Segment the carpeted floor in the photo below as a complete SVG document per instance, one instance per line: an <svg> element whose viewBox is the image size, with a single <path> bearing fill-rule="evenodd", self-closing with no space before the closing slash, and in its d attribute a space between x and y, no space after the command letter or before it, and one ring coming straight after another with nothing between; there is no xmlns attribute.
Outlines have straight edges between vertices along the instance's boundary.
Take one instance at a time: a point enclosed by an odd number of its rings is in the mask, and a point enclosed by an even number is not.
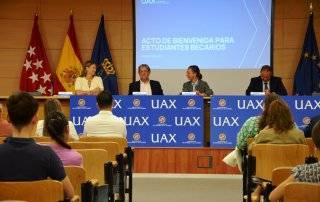
<svg viewBox="0 0 320 202"><path fill-rule="evenodd" d="M224 175L202 174L134 174L133 178L133 201L136 202L236 202L241 201L242 185L242 175Z"/></svg>

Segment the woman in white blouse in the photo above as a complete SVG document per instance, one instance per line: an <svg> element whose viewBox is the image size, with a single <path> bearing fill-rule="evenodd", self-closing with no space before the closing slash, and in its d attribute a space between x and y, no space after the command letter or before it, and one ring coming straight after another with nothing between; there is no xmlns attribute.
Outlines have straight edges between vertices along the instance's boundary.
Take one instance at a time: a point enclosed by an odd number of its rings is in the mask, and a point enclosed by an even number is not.
<svg viewBox="0 0 320 202"><path fill-rule="evenodd" d="M84 65L81 77L78 77L75 82L75 94L78 95L97 95L104 90L103 82L102 81L101 77L97 76L95 76L96 70L96 64L89 60L90 61L86 61Z"/></svg>
<svg viewBox="0 0 320 202"><path fill-rule="evenodd" d="M44 119L52 112L56 112L57 111L62 112L61 105L61 103L56 99L48 99L44 105ZM44 120L40 120L37 123L36 130L35 132L36 136L49 136L47 131L45 127L44 128L45 122ZM75 128L74 124L70 121L69 120L68 125L69 133L71 138L77 140L79 139L79 137Z"/></svg>

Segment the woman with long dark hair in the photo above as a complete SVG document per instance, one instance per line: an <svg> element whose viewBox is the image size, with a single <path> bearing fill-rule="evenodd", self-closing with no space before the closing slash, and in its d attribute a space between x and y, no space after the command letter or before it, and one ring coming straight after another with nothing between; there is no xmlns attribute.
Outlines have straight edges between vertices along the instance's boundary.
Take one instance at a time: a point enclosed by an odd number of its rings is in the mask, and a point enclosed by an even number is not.
<svg viewBox="0 0 320 202"><path fill-rule="evenodd" d="M198 66L196 65L192 65L190 66L189 66L186 72L186 77L187 77L189 81L184 83L183 86L182 92L196 92L197 95L204 96L212 96L213 94L213 90L209 87L208 83L202 80L202 75Z"/></svg>
<svg viewBox="0 0 320 202"><path fill-rule="evenodd" d="M58 111L53 112L49 113L45 119L45 127L49 135L53 141L49 146L54 150L61 160L64 166L82 166L83 162L82 155L77 152L70 147L67 142L69 137L69 132L68 121L64 114Z"/></svg>

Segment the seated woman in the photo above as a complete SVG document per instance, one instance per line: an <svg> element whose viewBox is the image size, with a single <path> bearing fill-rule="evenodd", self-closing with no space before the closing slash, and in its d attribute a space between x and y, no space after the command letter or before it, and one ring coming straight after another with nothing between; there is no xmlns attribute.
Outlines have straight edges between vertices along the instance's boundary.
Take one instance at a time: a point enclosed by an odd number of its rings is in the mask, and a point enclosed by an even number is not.
<svg viewBox="0 0 320 202"><path fill-rule="evenodd" d="M61 105L61 103L56 99L49 99L45 102L44 107L44 118L46 118L50 112L62 112ZM47 131L45 127L44 128L45 122L44 124L45 120L39 120L36 127L36 132L34 133L38 136L49 136ZM79 137L75 128L74 124L70 121L68 123L69 127L69 131L70 135L71 138L77 140L79 139Z"/></svg>
<svg viewBox="0 0 320 202"><path fill-rule="evenodd" d="M282 197L283 199L285 186L291 182L303 182L320 183L320 162L316 162L318 163L301 165L295 167L292 171L292 175L289 177L277 187L271 193L269 197L270 201L279 201ZM320 148L320 122L318 122L314 127L312 131L312 139L318 151Z"/></svg>
<svg viewBox="0 0 320 202"><path fill-rule="evenodd" d="M204 96L211 96L213 95L213 91L206 82L202 80L202 75L198 66L194 65L190 65L187 70L186 75L189 81L184 83L183 86L182 92L196 92L197 95Z"/></svg>
<svg viewBox="0 0 320 202"><path fill-rule="evenodd" d="M255 135L254 143L259 144L259 143L282 144L304 144L305 140L304 133L299 129L295 125L290 110L288 106L284 101L280 100L274 100L270 105L266 122L266 126L263 130L262 129L256 137Z"/></svg>
<svg viewBox="0 0 320 202"><path fill-rule="evenodd" d="M264 106L263 111L261 116L257 116L251 117L245 121L245 122L241 128L237 136L237 145L236 145L239 150L245 150L247 147L247 142L248 138L254 138L260 131L266 127L266 121L269 109L271 103L275 100L282 99L278 95L274 93L270 93L265 97L264 102Z"/></svg>
<svg viewBox="0 0 320 202"><path fill-rule="evenodd" d="M55 152L61 160L64 166L82 166L83 164L83 160L81 154L72 149L71 149L70 145L66 144L69 136L69 132L68 121L66 117L60 112L56 111L57 112L52 112L46 117L45 122L45 127L48 132L49 135L54 142L53 143L49 145Z"/></svg>
<svg viewBox="0 0 320 202"><path fill-rule="evenodd" d="M95 76L96 70L96 64L94 64L91 60L85 62L84 67L82 72L81 77L78 77L75 82L75 94L78 95L97 95L104 90L103 82L100 76Z"/></svg>

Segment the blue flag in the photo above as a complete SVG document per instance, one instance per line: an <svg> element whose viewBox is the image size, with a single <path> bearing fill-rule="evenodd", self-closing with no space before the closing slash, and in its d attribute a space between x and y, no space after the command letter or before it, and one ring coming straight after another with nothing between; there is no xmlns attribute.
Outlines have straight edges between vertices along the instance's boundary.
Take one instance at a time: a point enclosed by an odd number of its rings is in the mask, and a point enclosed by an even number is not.
<svg viewBox="0 0 320 202"><path fill-rule="evenodd" d="M296 70L294 78L293 95L312 95L313 92L319 92L320 71L319 66L320 62L319 57L319 53L317 45L316 37L313 24L313 13L311 13L309 17L309 21L307 31L305 36L303 48L300 60Z"/></svg>
<svg viewBox="0 0 320 202"><path fill-rule="evenodd" d="M96 65L97 63L97 68L96 75L101 77L103 81L104 87L105 90L109 90L113 95L119 95L118 88L117 78L116 74L108 44L108 42L106 36L104 22L104 15L102 15L101 18L96 38L92 54L91 59Z"/></svg>

